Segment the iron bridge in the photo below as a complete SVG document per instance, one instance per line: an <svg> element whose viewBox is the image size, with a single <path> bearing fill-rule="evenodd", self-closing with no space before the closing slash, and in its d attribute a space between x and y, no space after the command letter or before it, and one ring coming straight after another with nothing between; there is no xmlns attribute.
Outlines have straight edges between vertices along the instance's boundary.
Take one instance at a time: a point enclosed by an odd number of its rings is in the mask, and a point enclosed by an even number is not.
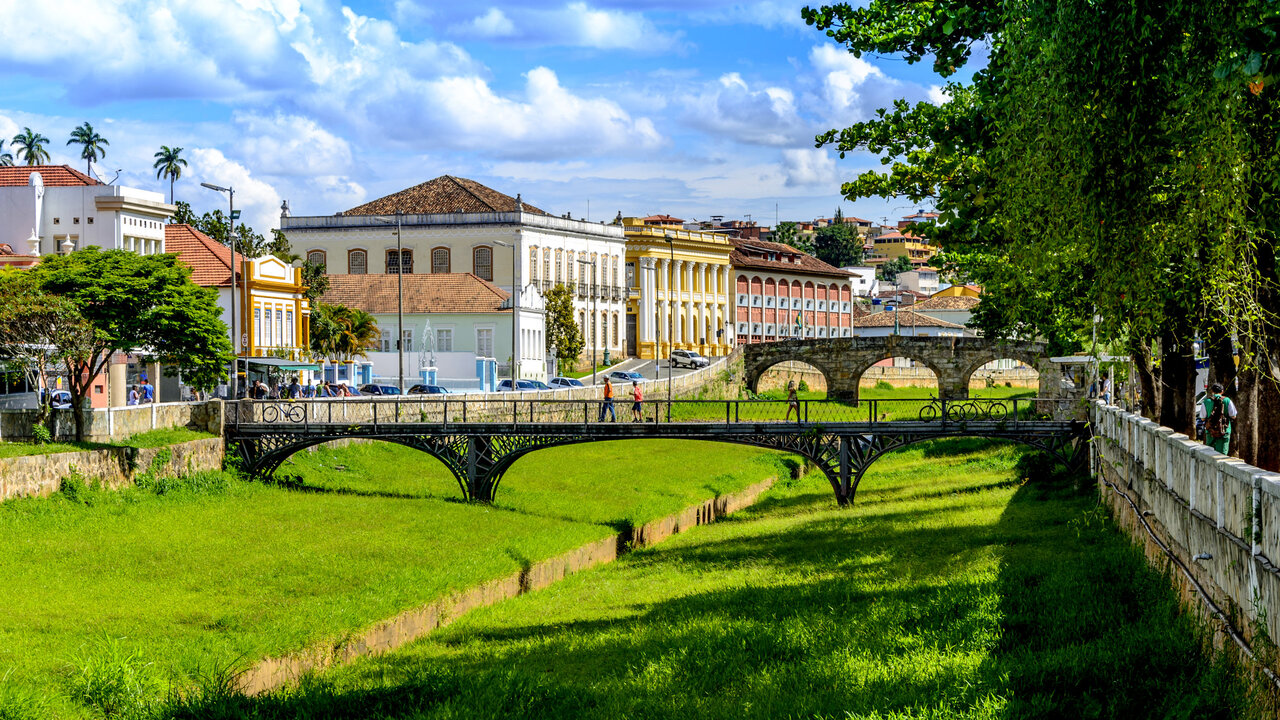
<svg viewBox="0 0 1280 720"><path fill-rule="evenodd" d="M805 457L826 476L840 505L851 504L864 472L884 454L917 442L954 437L981 437L1016 441L1048 452L1070 467L1080 467L1087 455L1088 423L1070 417L1066 401L1030 398L942 400L931 398L909 400L801 401L792 409L786 401L734 400L660 400L643 402L640 420L632 423L631 401L615 400L618 422L599 421L605 403L600 400L449 400L409 398L393 399L348 398L281 401L242 400L234 404L225 427L226 441L247 472L258 477L270 476L294 453L317 444L344 439L369 439L402 444L434 456L452 472L465 499L491 503L504 475L517 459L542 448L580 443L632 439L675 439L726 442L787 451Z"/></svg>

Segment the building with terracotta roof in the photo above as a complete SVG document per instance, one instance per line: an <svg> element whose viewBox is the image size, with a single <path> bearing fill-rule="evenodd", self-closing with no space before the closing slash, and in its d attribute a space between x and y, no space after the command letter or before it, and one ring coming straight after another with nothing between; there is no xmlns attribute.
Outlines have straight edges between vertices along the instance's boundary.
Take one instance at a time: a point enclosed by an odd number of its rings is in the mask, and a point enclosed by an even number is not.
<svg viewBox="0 0 1280 720"><path fill-rule="evenodd" d="M934 296L964 296L977 298L981 295L982 287L978 285L970 284L964 284L960 285L952 285L937 292Z"/></svg>
<svg viewBox="0 0 1280 720"><path fill-rule="evenodd" d="M512 352L512 306L510 293L472 273L405 274L403 291L404 345L408 383L425 382L432 367L438 383L461 389L473 389L477 381L477 360L501 360L505 365ZM378 349L368 354L375 377L391 379L398 376L399 353L394 343L400 298L396 276L383 274L363 275L329 275L330 287L321 300L372 313L382 331ZM540 294L526 297L530 302L520 305L516 331L521 336L518 377L546 381L545 322Z"/></svg>
<svg viewBox="0 0 1280 720"><path fill-rule="evenodd" d="M239 337L232 336L232 345L241 357L274 357L302 362L309 359L310 335L309 319L311 310L300 270L271 255L251 259L236 252L235 332ZM230 248L214 240L190 225L170 224L164 227L166 251L178 254L178 260L192 268L192 279L195 284L217 290L223 321L231 328L232 288L232 254Z"/></svg>
<svg viewBox="0 0 1280 720"><path fill-rule="evenodd" d="M796 337L851 337L854 318L866 313L856 302L851 274L828 264L789 245L734 237L731 261L735 277L735 319L737 344L774 341Z"/></svg>
<svg viewBox="0 0 1280 720"><path fill-rule="evenodd" d="M587 342L584 356L590 357L594 337L596 350L621 356L626 350L622 332L626 298L622 277L626 248L621 226L552 215L511 196L469 179L446 175L334 215L294 216L282 212L281 228L295 252L325 267L330 275L396 275L471 274L516 295L516 306L540 306L540 296L559 283L568 287ZM524 358L526 349L518 348L517 354ZM505 365L508 354L498 358ZM397 244L397 221L401 235Z"/></svg>
<svg viewBox="0 0 1280 720"><path fill-rule="evenodd" d="M900 287L931 296L939 290L938 269L927 265L922 265L913 270L898 273L896 277L896 284Z"/></svg>
<svg viewBox="0 0 1280 720"><path fill-rule="evenodd" d="M977 297L953 295L949 296L936 294L931 297L921 301L912 306L912 310L943 320L962 325L968 325L974 311L981 300Z"/></svg>
<svg viewBox="0 0 1280 720"><path fill-rule="evenodd" d="M926 212L923 210L919 210L912 215L904 217L898 221L897 228L901 230L917 223L935 224L940 214L932 212Z"/></svg>
<svg viewBox="0 0 1280 720"><path fill-rule="evenodd" d="M892 311L879 312L854 319L853 335L863 337L880 337L892 335L942 337L962 337L975 335L962 325L938 319L914 310L896 309Z"/></svg>
<svg viewBox="0 0 1280 720"><path fill-rule="evenodd" d="M124 249L146 254L164 253L164 225L176 208L164 202L164 194L116 185L106 185L66 165L0 167L0 243L9 245L15 257L37 257L45 254L69 252L91 245L106 249ZM0 264L17 264L0 259Z"/></svg>
<svg viewBox="0 0 1280 720"><path fill-rule="evenodd" d="M646 224L641 218L624 218L620 226L626 235L626 282L629 289L626 319L627 354L647 359L667 358L674 349L693 350L705 356L729 355L733 345L732 275L730 238L724 233L689 230L676 226Z"/></svg>
<svg viewBox="0 0 1280 720"><path fill-rule="evenodd" d="M928 266L929 261L939 252L939 248L921 237L909 233L897 232L889 232L878 235L871 239L874 249L873 253L865 258L865 262L869 265L877 266L895 257L907 257L914 267Z"/></svg>

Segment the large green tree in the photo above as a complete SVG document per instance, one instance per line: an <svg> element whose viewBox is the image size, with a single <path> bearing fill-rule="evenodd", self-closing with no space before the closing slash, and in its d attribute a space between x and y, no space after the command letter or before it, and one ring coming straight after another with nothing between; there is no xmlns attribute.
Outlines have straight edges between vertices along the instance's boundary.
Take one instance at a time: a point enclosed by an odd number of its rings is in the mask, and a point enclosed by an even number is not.
<svg viewBox="0 0 1280 720"><path fill-rule="evenodd" d="M92 175L92 162L104 157L106 153L105 146L109 145L109 141L96 132L90 123L86 122L72 130L67 145L78 144L82 146L81 158L86 160L86 175Z"/></svg>
<svg viewBox="0 0 1280 720"><path fill-rule="evenodd" d="M547 292L544 298L546 345L547 352L555 354L561 371L571 367L577 360L585 345L582 333L574 317L572 294L566 285L559 283Z"/></svg>
<svg viewBox="0 0 1280 720"><path fill-rule="evenodd" d="M841 222L818 229L815 235L813 253L816 258L836 267L840 267L860 264L863 260L862 239L850 225Z"/></svg>
<svg viewBox="0 0 1280 720"><path fill-rule="evenodd" d="M23 131L13 137L12 144L15 148L17 156L28 166L45 165L50 159L49 151L44 147L50 142L48 138L28 127L24 127Z"/></svg>
<svg viewBox="0 0 1280 720"><path fill-rule="evenodd" d="M365 357L367 352L379 339L380 331L373 316L364 311L330 303L317 303L313 308L310 322L311 334L311 351L314 356L334 362L347 362L358 357Z"/></svg>
<svg viewBox="0 0 1280 720"><path fill-rule="evenodd" d="M141 352L181 372L185 381L198 389L209 389L226 378L226 369L233 356L227 328L219 316L216 291L196 286L191 280L191 270L173 255L144 255L122 250L103 251L92 246L69 254L47 256L30 272L42 293L65 299L83 318L92 334L76 347L59 347L66 363L76 417L76 439L83 439L82 405L93 379L105 370L113 353Z"/></svg>

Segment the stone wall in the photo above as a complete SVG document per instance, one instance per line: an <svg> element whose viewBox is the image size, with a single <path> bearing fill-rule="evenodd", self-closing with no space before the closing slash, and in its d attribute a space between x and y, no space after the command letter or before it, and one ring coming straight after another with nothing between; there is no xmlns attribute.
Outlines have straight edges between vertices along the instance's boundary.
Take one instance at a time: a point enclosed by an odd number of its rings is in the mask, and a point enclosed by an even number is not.
<svg viewBox="0 0 1280 720"><path fill-rule="evenodd" d="M1264 624L1270 638L1280 633L1280 572L1273 560L1280 560L1280 474L1268 472L1215 452L1211 448L1135 414L1096 402L1092 408L1094 423L1093 461L1101 492L1123 527L1148 549L1149 556L1161 566L1169 562L1162 551L1151 542L1136 513L1119 492L1130 497L1147 523L1246 636Z"/></svg>
<svg viewBox="0 0 1280 720"><path fill-rule="evenodd" d="M85 418L85 440L92 442L109 442L126 438L139 433L160 428L187 427L222 435L223 402L219 400L209 401L161 403L122 407L93 409ZM0 441L18 441L31 439L37 410L5 410L0 412ZM53 440L73 440L75 436L75 421L71 410L53 410L54 427Z"/></svg>
<svg viewBox="0 0 1280 720"><path fill-rule="evenodd" d="M47 497L61 490L62 479L77 474L89 482L98 482L112 490L133 484L137 476L152 469L153 462L167 450L170 456L154 469L157 477L179 477L196 471L221 469L223 460L223 440L219 437L179 443L168 447L139 449L118 447L87 451L0 458L0 502L17 497Z"/></svg>
<svg viewBox="0 0 1280 720"><path fill-rule="evenodd" d="M935 374L926 368L914 367L887 367L873 366L864 372L859 382L859 389L875 387L879 382L885 382L896 388L909 387L926 388L935 393L938 386ZM762 393L773 389L784 389L791 380L799 383L802 379L812 391L826 392L827 388L826 379L820 371L800 362L788 361L774 366L762 374L757 385L757 391ZM1004 386L1006 382L1013 387L1038 388L1039 373L1029 368L1017 369L975 371L970 377L970 390L986 388L988 379L996 385Z"/></svg>

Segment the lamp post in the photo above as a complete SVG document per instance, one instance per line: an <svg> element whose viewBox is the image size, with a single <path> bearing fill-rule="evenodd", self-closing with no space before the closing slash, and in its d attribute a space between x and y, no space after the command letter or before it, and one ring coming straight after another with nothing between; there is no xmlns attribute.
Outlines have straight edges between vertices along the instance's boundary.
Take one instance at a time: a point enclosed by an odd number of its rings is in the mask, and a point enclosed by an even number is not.
<svg viewBox="0 0 1280 720"><path fill-rule="evenodd" d="M398 354L399 388L402 394L405 390L404 369L403 326L403 255L401 231L402 227L402 214L398 209L395 214L395 222L396 228L395 233L397 240L397 261L396 265L397 275L397 331L398 335L396 345ZM390 221L383 218L375 217L376 221L390 225Z"/></svg>
<svg viewBox="0 0 1280 720"><path fill-rule="evenodd" d="M512 251L512 287L511 358L511 365L510 369L512 390L516 390L518 356L517 349L518 290L517 271L517 242L509 243L494 239L495 244L505 247L509 247Z"/></svg>
<svg viewBox="0 0 1280 720"><path fill-rule="evenodd" d="M670 420L670 412L672 396L672 365L670 353L674 348L673 335L674 337L675 307L671 300L674 289L674 248L673 239L668 232L664 230L664 239L669 247L669 266L668 295L667 299L669 303L668 314L668 340L669 346L668 369L668 420Z"/></svg>
<svg viewBox="0 0 1280 720"><path fill-rule="evenodd" d="M594 262L583 259L578 259L577 263L581 265L590 265L592 269L591 275L592 279L590 291L592 296L591 329L592 359L592 385L597 384L596 359L597 329L596 282L596 267Z"/></svg>
<svg viewBox="0 0 1280 720"><path fill-rule="evenodd" d="M238 375L239 357L242 345L239 341L239 335L237 330L236 293L238 283L237 276L234 224L236 217L234 206L234 189L230 187L223 187L209 183L201 182L202 187L227 194L229 199L228 228L228 243L231 253L230 262L232 274L231 297L231 330L233 350L231 381L231 396L233 400L238 399L239 389Z"/></svg>

